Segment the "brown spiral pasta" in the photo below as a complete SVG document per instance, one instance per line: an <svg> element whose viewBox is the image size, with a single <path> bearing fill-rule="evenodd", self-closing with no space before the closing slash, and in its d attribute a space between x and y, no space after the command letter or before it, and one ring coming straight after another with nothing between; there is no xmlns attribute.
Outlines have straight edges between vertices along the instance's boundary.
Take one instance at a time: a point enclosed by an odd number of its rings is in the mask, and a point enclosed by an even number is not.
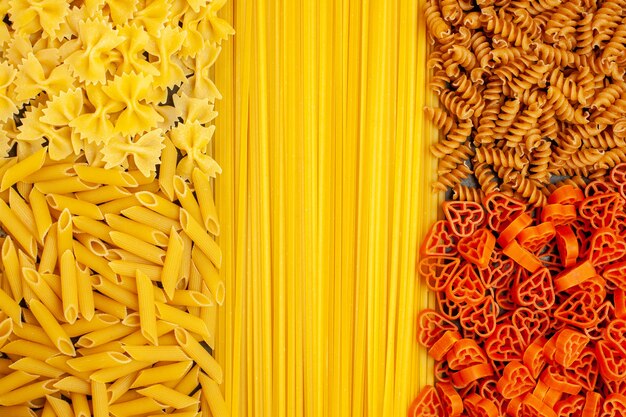
<svg viewBox="0 0 626 417"><path fill-rule="evenodd" d="M516 151L480 147L475 150L475 157L478 162L484 162L499 167L499 166L521 170L529 163L528 158L520 156Z"/></svg>
<svg viewBox="0 0 626 417"><path fill-rule="evenodd" d="M514 171L511 175L511 179L514 189L530 204L534 206L543 206L546 202L546 196L541 192L539 185L535 181L524 176Z"/></svg>
<svg viewBox="0 0 626 417"><path fill-rule="evenodd" d="M512 2L512 5L518 8L527 10L531 15L535 16L547 11L552 10L558 6L563 2L560 0L540 0L536 1L524 0L517 0Z"/></svg>
<svg viewBox="0 0 626 417"><path fill-rule="evenodd" d="M622 7L621 0L606 0L594 15L591 24L594 30L594 35L592 44L592 48L599 48L609 41L620 23L622 14Z"/></svg>
<svg viewBox="0 0 626 417"><path fill-rule="evenodd" d="M452 196L454 200L463 201L482 202L485 195L483 190L473 187L466 186L461 184L457 184L453 189Z"/></svg>
<svg viewBox="0 0 626 417"><path fill-rule="evenodd" d="M617 120L613 126L612 131L614 136L612 138L614 142L615 146L610 147L626 146L626 117Z"/></svg>
<svg viewBox="0 0 626 417"><path fill-rule="evenodd" d="M472 172L468 167L462 164L456 168L445 174L439 176L437 181L432 184L432 188L434 192L440 191L444 191L449 188L452 188L470 176Z"/></svg>
<svg viewBox="0 0 626 417"><path fill-rule="evenodd" d="M440 100L443 106L452 114L461 120L465 120L469 119L473 116L474 112L469 104L461 98L456 95L453 91L446 91L440 94Z"/></svg>
<svg viewBox="0 0 626 417"><path fill-rule="evenodd" d="M495 123L495 127L493 130L493 139L502 139L510 127L515 121L521 105L520 101L516 99L507 101L503 104L498 115L498 119Z"/></svg>
<svg viewBox="0 0 626 417"><path fill-rule="evenodd" d="M590 106L590 110L598 110L602 111L611 106L620 97L624 91L624 82L620 83L614 83L609 85L598 91L593 101Z"/></svg>
<svg viewBox="0 0 626 417"><path fill-rule="evenodd" d="M492 33L495 35L500 35L508 41L510 45L521 47L526 51L529 47L532 41L528 34L513 24L511 20L504 19L490 13L484 14L481 17L484 29L488 32Z"/></svg>
<svg viewBox="0 0 626 417"><path fill-rule="evenodd" d="M540 139L536 145L532 150L532 154L531 165L529 169L529 177L539 183L548 183L550 179L550 175L548 171L548 167L552 153L550 141Z"/></svg>
<svg viewBox="0 0 626 417"><path fill-rule="evenodd" d="M561 90L554 86L550 86L547 90L547 99L549 104L554 108L556 117L563 121L570 122L574 122L575 115L575 111L573 107L569 102Z"/></svg>
<svg viewBox="0 0 626 417"><path fill-rule="evenodd" d="M519 147L525 136L537 123L538 118L541 114L541 109L538 103L534 103L525 109L524 109L505 135L504 140L506 141L505 145L510 148L513 147Z"/></svg>
<svg viewBox="0 0 626 417"><path fill-rule="evenodd" d="M468 146L464 144L450 153L446 155L439 159L438 166L438 175L442 175L450 172L458 167L463 164L474 155L474 151Z"/></svg>
<svg viewBox="0 0 626 417"><path fill-rule="evenodd" d="M474 174L479 185L482 191L487 194L498 191L498 184L496 176L487 163L479 163L474 166Z"/></svg>
<svg viewBox="0 0 626 417"><path fill-rule="evenodd" d="M626 147L622 147L618 148L615 148L605 152L602 157L602 158L597 161L596 166L598 168L604 169L608 169L612 168L619 163L626 162Z"/></svg>
<svg viewBox="0 0 626 417"><path fill-rule="evenodd" d="M448 86L451 81L450 77L445 73L445 70L440 70L435 72L431 79L429 83L429 87L437 94L441 94L447 90Z"/></svg>
<svg viewBox="0 0 626 417"><path fill-rule="evenodd" d="M587 105L586 94L582 86L577 84L576 80L572 76L566 77L562 70L558 68L554 68L547 77L547 80L551 86L558 88L568 100L584 105Z"/></svg>
<svg viewBox="0 0 626 417"><path fill-rule="evenodd" d="M537 57L545 62L554 62L554 64L560 67L565 67L572 66L577 63L577 55L570 51L542 43L532 42L529 46L537 55Z"/></svg>
<svg viewBox="0 0 626 417"><path fill-rule="evenodd" d="M452 129L456 128L457 124L453 118L444 109L438 108L427 107L424 108L424 111L428 119L439 129L440 129L443 135L447 135Z"/></svg>
<svg viewBox="0 0 626 417"><path fill-rule="evenodd" d="M443 19L438 5L436 1L430 1L426 3L425 13L426 19L426 23L431 35L436 39L440 39L447 35L451 34L451 26Z"/></svg>
<svg viewBox="0 0 626 417"><path fill-rule="evenodd" d="M559 48L570 50L577 46L577 40L575 36L576 32L576 26L584 10L579 0L571 0L562 5L554 10L549 19L544 26L542 35L545 42L552 44Z"/></svg>
<svg viewBox="0 0 626 417"><path fill-rule="evenodd" d="M591 120L595 123L602 125L612 125L626 113L626 98L620 98L618 99L604 111L599 111L594 112L591 116Z"/></svg>
<svg viewBox="0 0 626 417"><path fill-rule="evenodd" d="M466 142L467 139L471 133L473 125L471 121L467 120L459 123L457 127L452 129L448 135L437 143L431 146L431 151L436 157L441 158L444 156L449 154Z"/></svg>
<svg viewBox="0 0 626 417"><path fill-rule="evenodd" d="M624 63L624 54L626 51L626 15L621 21L619 25L604 49L602 51L602 58L606 60L613 61L619 61L619 63Z"/></svg>
<svg viewBox="0 0 626 417"><path fill-rule="evenodd" d="M494 131L500 110L500 103L497 101L491 101L484 110L478 123L478 127L474 138L474 142L476 146L493 143L495 139L494 135Z"/></svg>
<svg viewBox="0 0 626 417"><path fill-rule="evenodd" d="M477 109L484 107L484 104L481 92L473 82L464 74L463 74L451 83L452 87L456 89L457 94L473 109L476 114Z"/></svg>
<svg viewBox="0 0 626 417"><path fill-rule="evenodd" d="M511 80L509 84L511 89L516 96L521 96L524 92L529 90L536 86L543 88L546 84L547 74L552 67L550 64L546 64L540 60L529 67L517 77Z"/></svg>
<svg viewBox="0 0 626 417"><path fill-rule="evenodd" d="M571 158L566 161L566 167L574 169L579 168L588 167L592 166L600 160L601 160L605 152L601 149L585 148L580 150L579 150L571 155Z"/></svg>
<svg viewBox="0 0 626 417"><path fill-rule="evenodd" d="M518 8L513 10L513 23L517 25L521 30L525 31L531 40L535 40L539 38L542 34L542 30L537 23L533 18L529 12L525 9Z"/></svg>
<svg viewBox="0 0 626 417"><path fill-rule="evenodd" d="M441 0L440 4L441 14L444 20L455 26L459 24L463 17L463 11L460 6L457 0Z"/></svg>

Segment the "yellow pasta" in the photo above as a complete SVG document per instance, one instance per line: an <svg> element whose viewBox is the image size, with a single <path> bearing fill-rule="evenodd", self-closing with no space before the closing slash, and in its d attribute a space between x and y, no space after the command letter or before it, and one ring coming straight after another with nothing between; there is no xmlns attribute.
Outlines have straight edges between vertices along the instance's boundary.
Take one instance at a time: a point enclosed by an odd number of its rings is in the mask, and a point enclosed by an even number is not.
<svg viewBox="0 0 626 417"><path fill-rule="evenodd" d="M208 231L212 234L216 236L220 234L220 227L212 191L209 180L205 174L200 169L196 168L192 173L193 183L201 213L203 223Z"/></svg>
<svg viewBox="0 0 626 417"><path fill-rule="evenodd" d="M142 398L134 399L116 403L111 405L108 409L113 416L117 417L121 417L133 415L142 415L161 410L164 407L158 402L151 398L146 397ZM98 415L93 417L99 417Z"/></svg>
<svg viewBox="0 0 626 417"><path fill-rule="evenodd" d="M33 213L37 231L38 239L42 244L52 224L52 221L47 203L44 195L37 189L33 188L29 195L29 200Z"/></svg>
<svg viewBox="0 0 626 417"><path fill-rule="evenodd" d="M84 181L79 178L74 176L55 180L43 181L35 183L34 188L35 188L44 194L53 194L51 193L62 195L73 193L83 192L97 189L97 185L84 182Z"/></svg>
<svg viewBox="0 0 626 417"><path fill-rule="evenodd" d="M180 222L183 228L183 230L193 241L197 248L199 248L218 269L221 266L222 256L221 250L217 244L199 223L194 219L184 210L184 209L180 209Z"/></svg>
<svg viewBox="0 0 626 417"><path fill-rule="evenodd" d="M155 303L156 309L156 314L160 319L177 325L184 329L195 333L204 337L207 337L209 333L205 323L201 318L197 317L164 303L157 302Z"/></svg>
<svg viewBox="0 0 626 417"><path fill-rule="evenodd" d="M7 236L2 245L2 262L4 266L4 277L9 284L14 300L18 300L22 298L22 286L19 262L16 250L12 240L10 236Z"/></svg>
<svg viewBox="0 0 626 417"><path fill-rule="evenodd" d="M33 298L25 300L29 303L34 300L45 304L47 310L52 313L56 320L61 321L65 320L62 303L60 299L38 272L30 268L25 268L22 270L25 283L27 284L39 300Z"/></svg>
<svg viewBox="0 0 626 417"><path fill-rule="evenodd" d="M114 230L125 232L148 243L162 247L167 246L168 242L168 236L161 231L147 225L139 223L116 214L106 214L105 219L106 223Z"/></svg>
<svg viewBox="0 0 626 417"><path fill-rule="evenodd" d="M91 388L89 382L85 380L79 378L75 376L68 376L61 379L53 385L61 391L67 391L71 393L76 393L86 395L91 395ZM69 365L69 359L68 362Z"/></svg>
<svg viewBox="0 0 626 417"><path fill-rule="evenodd" d="M108 417L109 415L108 397L105 384L92 379L91 383L92 403L93 413L94 417Z"/></svg>
<svg viewBox="0 0 626 417"><path fill-rule="evenodd" d="M131 388L143 387L174 380L178 380L188 373L194 363L188 360L187 361L183 361L161 366L155 366L151 368L140 371L137 377L132 383Z"/></svg>
<svg viewBox="0 0 626 417"><path fill-rule="evenodd" d="M2 352L9 355L21 355L25 352L29 352L29 356L42 361L46 361L51 357L59 354L59 352L57 348L50 345L45 345L21 339L12 341L3 346L0 350Z"/></svg>
<svg viewBox="0 0 626 417"><path fill-rule="evenodd" d="M75 417L91 417L91 412L86 394L78 393L74 392L70 392L70 398L72 402L72 406Z"/></svg>
<svg viewBox="0 0 626 417"><path fill-rule="evenodd" d="M163 265L165 260L165 251L156 246L135 237L129 234L117 231L111 231L109 234L113 242L119 247L137 255L142 258L157 265Z"/></svg>
<svg viewBox="0 0 626 417"><path fill-rule="evenodd" d="M168 233L173 226L177 230L181 230L181 226L177 219L172 219L168 217L164 216L145 207L136 206L136 199L135 204L121 211L122 214L130 219L143 224L149 225L163 232Z"/></svg>
<svg viewBox="0 0 626 417"><path fill-rule="evenodd" d="M173 182L176 170L177 156L178 156L176 148L169 139L166 137L163 142L165 146L161 154L161 158L160 173L158 181L160 188L170 201L173 201L175 197L174 186Z"/></svg>
<svg viewBox="0 0 626 417"><path fill-rule="evenodd" d="M45 396L56 392L57 390L53 385L55 381L53 378L41 381L15 389L4 394L0 394L0 405L5 406L12 406L22 404Z"/></svg>
<svg viewBox="0 0 626 417"><path fill-rule="evenodd" d="M157 384L137 390L137 392L155 400L159 399L159 402L172 407L176 409L180 409L197 403L197 400L186 395L182 394L175 390L167 387L161 384Z"/></svg>
<svg viewBox="0 0 626 417"><path fill-rule="evenodd" d="M47 148L41 148L41 149L7 169L4 173L0 182L0 191L3 191L32 174L38 171L44 164L47 152Z"/></svg>
<svg viewBox="0 0 626 417"><path fill-rule="evenodd" d="M221 368L212 356L185 330L181 328L177 328L175 331L176 339L185 353L196 362L205 373L212 379L219 384L221 384L223 379L223 373Z"/></svg>
<svg viewBox="0 0 626 417"><path fill-rule="evenodd" d="M141 331L143 336L153 345L158 345L156 318L155 300L153 284L149 278L139 270L137 270L136 278L137 282L137 287L138 307L140 318Z"/></svg>
<svg viewBox="0 0 626 417"><path fill-rule="evenodd" d="M60 271L62 294L61 298L63 306L64 316L68 323L73 323L77 320L79 311L78 274L75 259L72 251L68 250L60 256Z"/></svg>
<svg viewBox="0 0 626 417"><path fill-rule="evenodd" d="M4 201L0 199L0 222L2 225L18 244L31 256L36 256L37 248L36 240L29 230L12 211Z"/></svg>
<svg viewBox="0 0 626 417"><path fill-rule="evenodd" d="M93 373L89 377L90 379L104 383L110 382L126 376L135 372L139 371L152 365L153 362L147 361L133 361L131 363L111 368L106 369L102 369Z"/></svg>
<svg viewBox="0 0 626 417"><path fill-rule="evenodd" d="M102 213L97 205L84 201L62 195L49 193L46 197L49 205L53 208L60 211L67 209L72 215L82 215L96 220L100 220L104 218Z"/></svg>
<svg viewBox="0 0 626 417"><path fill-rule="evenodd" d="M68 359L67 364L77 371L82 372L93 371L122 365L130 363L131 359L124 355L116 352L103 352L85 356Z"/></svg>
<svg viewBox="0 0 626 417"><path fill-rule="evenodd" d="M218 304L223 305L225 294L225 287L223 281L220 279L218 271L205 255L200 251L195 248L192 251L192 257L194 264L200 273L204 281Z"/></svg>
<svg viewBox="0 0 626 417"><path fill-rule="evenodd" d="M123 187L111 185L105 185L97 188L93 190L77 192L75 194L77 199L89 202L93 204L99 204L123 198L129 197L131 193Z"/></svg>
<svg viewBox="0 0 626 417"><path fill-rule="evenodd" d="M135 187L139 184L132 175L124 171L107 169L79 164L75 164L74 169L78 177L84 181L99 184L110 185L122 187Z"/></svg>
<svg viewBox="0 0 626 417"><path fill-rule="evenodd" d="M123 348L126 353L133 359L137 361L146 361L150 362L163 361L173 362L188 361L189 357L185 354L179 346L166 346L162 345L158 346L148 346L126 345Z"/></svg>
<svg viewBox="0 0 626 417"><path fill-rule="evenodd" d="M172 226L170 232L165 259L161 273L161 279L165 293L170 299L173 297L176 286L178 284L179 274L181 268L183 256L183 240Z"/></svg>
<svg viewBox="0 0 626 417"><path fill-rule="evenodd" d="M163 268L160 266L146 263L142 263L124 260L113 260L108 263L109 267L117 274L123 276L133 276L137 270L139 270L155 282L161 279ZM167 255L166 257L166 263L167 261Z"/></svg>
<svg viewBox="0 0 626 417"><path fill-rule="evenodd" d="M15 189L11 188L9 191L9 204L12 210L17 216L24 225L30 230L31 234L36 236L38 235L33 212L31 208L19 194Z"/></svg>
<svg viewBox="0 0 626 417"><path fill-rule="evenodd" d="M171 219L178 219L180 210L178 206L162 197L154 193L144 191L135 194L136 199L145 207L155 212Z"/></svg>
<svg viewBox="0 0 626 417"><path fill-rule="evenodd" d="M4 345L9 339L13 333L13 323L14 323L11 318L6 318L0 321L0 347Z"/></svg>
<svg viewBox="0 0 626 417"><path fill-rule="evenodd" d="M0 288L0 310L6 313L13 321L17 325L21 325L22 321L21 314L21 309L18 303L12 298L4 291Z"/></svg>
<svg viewBox="0 0 626 417"><path fill-rule="evenodd" d="M48 378L58 378L65 372L48 364L40 360L33 358L29 357L25 357L18 360L11 365L11 369L18 371L22 371L30 374L39 375Z"/></svg>
<svg viewBox="0 0 626 417"><path fill-rule="evenodd" d="M109 397L109 403L116 403L118 399L128 392L131 387L132 382L134 381L137 376L137 371L119 378L108 387L107 390Z"/></svg>
<svg viewBox="0 0 626 417"><path fill-rule="evenodd" d="M32 324L23 322L21 326L15 326L13 329L13 333L18 337L25 340L30 341L44 345L54 347L54 346L43 329L39 326Z"/></svg>
<svg viewBox="0 0 626 417"><path fill-rule="evenodd" d="M60 352L66 355L73 356L75 355L75 350L72 342L50 311L38 300L34 299L29 302L30 311L31 310L50 339Z"/></svg>

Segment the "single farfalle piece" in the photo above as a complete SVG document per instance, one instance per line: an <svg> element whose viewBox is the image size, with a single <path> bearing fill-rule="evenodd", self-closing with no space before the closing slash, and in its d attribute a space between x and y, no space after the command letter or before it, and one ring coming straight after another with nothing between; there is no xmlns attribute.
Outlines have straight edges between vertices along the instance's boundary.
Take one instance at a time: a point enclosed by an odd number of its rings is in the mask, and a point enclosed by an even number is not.
<svg viewBox="0 0 626 417"><path fill-rule="evenodd" d="M193 76L189 79L189 83L183 86L183 91L189 95L195 97L207 97L212 103L217 99L222 99L221 95L211 78L210 71L219 56L221 48L214 45L211 45L198 53L194 59L187 60L186 64L193 72Z"/></svg>
<svg viewBox="0 0 626 417"><path fill-rule="evenodd" d="M186 36L185 32L177 28L170 26L165 26L160 32L158 36L153 37L146 49L151 55L157 57L153 63L160 74L154 77L154 85L161 88L170 87L180 84L186 79L185 73L179 64L171 58L182 48Z"/></svg>
<svg viewBox="0 0 626 417"><path fill-rule="evenodd" d="M134 16L132 15L137 9L139 2L124 0L91 0L84 3L107 4L109 13L111 19L115 25L121 25L125 23ZM98 10L100 6L93 6L94 13Z"/></svg>
<svg viewBox="0 0 626 417"><path fill-rule="evenodd" d="M74 83L74 79L68 67L64 64L51 68L47 65L44 67L43 63L48 63L42 55L42 62L31 51L18 68L18 72L15 81L15 97L19 102L24 102L36 97L40 93L44 91L50 96L55 95L72 87Z"/></svg>
<svg viewBox="0 0 626 417"><path fill-rule="evenodd" d="M174 107L180 111L180 117L186 122L192 122L197 121L201 124L207 124L217 117L218 113L214 110L214 106L207 97L191 97L182 91L181 93L173 96Z"/></svg>
<svg viewBox="0 0 626 417"><path fill-rule="evenodd" d="M204 39L208 39L210 43L221 44L222 41L227 39L228 35L234 35L235 31L226 20L222 19L218 15L219 10L226 4L226 0L213 0L200 10L198 14L200 16L198 28Z"/></svg>
<svg viewBox="0 0 626 417"><path fill-rule="evenodd" d="M169 15L171 2L170 0L150 0L143 3L146 6L137 10L133 13L133 21L140 25L141 27L145 27L147 32L153 36L159 36Z"/></svg>
<svg viewBox="0 0 626 417"><path fill-rule="evenodd" d="M160 162L161 151L165 146L163 142L164 137L161 129L155 129L145 134L134 140L130 137L126 137L118 135L111 139L107 145L102 150L103 157L102 160L106 162L105 169L128 165L128 158L132 156L132 160L137 168L146 178L156 171L156 167Z"/></svg>
<svg viewBox="0 0 626 417"><path fill-rule="evenodd" d="M0 62L0 122L4 122L10 118L18 111L18 108L10 97L8 91L16 75L16 70L7 62Z"/></svg>
<svg viewBox="0 0 626 417"><path fill-rule="evenodd" d="M110 100L100 86L91 85L86 87L86 91L88 100L85 101L86 107L92 110L81 115L69 122L69 126L73 128L81 137L89 142L98 144L107 142L114 134L114 126L111 119L112 115L120 111L124 108L124 104L116 101Z"/></svg>
<svg viewBox="0 0 626 417"><path fill-rule="evenodd" d="M215 125L206 127L202 125L197 121L179 124L169 132L170 138L175 146L187 154L180 163L182 173L190 173L196 165L209 176L213 177L222 172L221 168L214 159L207 155L207 148L215 130Z"/></svg>
<svg viewBox="0 0 626 417"><path fill-rule="evenodd" d="M163 117L158 113L150 103L154 102L153 77L149 75L139 74L132 72L116 77L110 82L102 88L103 92L113 101L120 103L123 109L119 115L116 122L114 131L123 135L133 135L143 133L157 126L157 124L163 121Z"/></svg>
<svg viewBox="0 0 626 417"><path fill-rule="evenodd" d="M69 2L66 0L9 0L10 6L8 12L14 28L18 33L29 35L34 34L42 30L48 37L54 37L69 10Z"/></svg>
<svg viewBox="0 0 626 417"><path fill-rule="evenodd" d="M125 40L115 48L121 53L121 61L117 68L117 75L124 73L132 72L150 74L154 76L159 76L159 69L146 60L143 55L150 41L150 37L146 31L142 28L133 23L118 27L119 35Z"/></svg>
<svg viewBox="0 0 626 417"><path fill-rule="evenodd" d="M79 39L83 47L71 54L66 60L74 72L81 80L88 84L101 83L105 83L107 71L112 71L113 67L114 48L121 44L124 40L112 26L102 18L97 18L79 22Z"/></svg>
<svg viewBox="0 0 626 417"><path fill-rule="evenodd" d="M54 160L59 160L68 156L73 152L77 155L82 146L82 141L80 136L69 124L83 113L83 91L79 87L65 92L61 93L51 99L43 110L43 116L40 118L41 122L55 128L58 133L64 133L49 136L48 151L50 158Z"/></svg>

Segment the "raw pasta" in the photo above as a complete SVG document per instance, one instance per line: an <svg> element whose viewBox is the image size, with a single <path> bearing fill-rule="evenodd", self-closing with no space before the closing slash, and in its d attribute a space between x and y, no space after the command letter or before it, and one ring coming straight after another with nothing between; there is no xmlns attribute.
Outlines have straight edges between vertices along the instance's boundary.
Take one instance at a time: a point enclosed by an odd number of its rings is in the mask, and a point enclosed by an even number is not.
<svg viewBox="0 0 626 417"><path fill-rule="evenodd" d="M0 269L0 415L83 416L109 417L136 414L206 414L224 399L218 387L224 376L214 356L216 347L213 321L206 321L207 308L218 308L208 289L224 294L217 275L222 253L213 238L220 231L211 182L221 171L209 145L216 128L214 104L221 96L212 81L212 72L222 44L234 31L217 13L225 1L88 1L82 2L13 0L0 7L0 187L0 226L3 230ZM195 247L212 260L209 286L189 285ZM200 376L217 381L200 383Z"/></svg>

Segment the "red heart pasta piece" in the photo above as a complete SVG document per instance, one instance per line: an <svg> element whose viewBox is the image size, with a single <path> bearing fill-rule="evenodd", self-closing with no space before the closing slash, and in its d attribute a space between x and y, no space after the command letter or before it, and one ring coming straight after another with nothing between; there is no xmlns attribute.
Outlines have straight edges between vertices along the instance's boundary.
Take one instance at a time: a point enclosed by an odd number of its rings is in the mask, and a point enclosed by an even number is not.
<svg viewBox="0 0 626 417"><path fill-rule="evenodd" d="M484 229L479 229L471 235L460 239L457 245L457 250L463 258L481 268L487 267L491 259L491 256L495 248L496 238L491 232L483 228Z"/></svg>
<svg viewBox="0 0 626 417"><path fill-rule="evenodd" d="M575 396L570 396L563 400L558 401L553 409L557 413L558 417L582 417L582 413L583 409L586 399L581 395L573 395Z"/></svg>
<svg viewBox="0 0 626 417"><path fill-rule="evenodd" d="M584 389L588 391L594 391L598 378L598 364L595 352L592 348L585 348L581 354L573 361L571 365L563 370L567 380L575 384L579 385Z"/></svg>
<svg viewBox="0 0 626 417"><path fill-rule="evenodd" d="M489 337L495 331L496 323L496 319L499 313L499 307L492 296L486 296L479 302L477 304L471 305L462 310L459 320L461 325L465 330L473 332L477 337L484 338Z"/></svg>
<svg viewBox="0 0 626 417"><path fill-rule="evenodd" d="M567 225L571 223L576 220L577 214L576 207L571 204L548 204L542 208L541 214L541 218L542 222L550 222L556 227Z"/></svg>
<svg viewBox="0 0 626 417"><path fill-rule="evenodd" d="M420 312L418 319L418 340L424 347L431 348L433 344L443 336L446 331L458 331L457 326L452 322L444 317L439 313L433 310L425 309Z"/></svg>
<svg viewBox="0 0 626 417"><path fill-rule="evenodd" d="M583 329L594 326L599 320L598 315L593 303L593 299L592 295L584 291L576 291L569 297L554 311L553 316L558 320L564 323Z"/></svg>
<svg viewBox="0 0 626 417"><path fill-rule="evenodd" d="M550 204L576 204L584 199L584 195L582 191L578 188L571 185L563 185L552 192L547 201Z"/></svg>
<svg viewBox="0 0 626 417"><path fill-rule="evenodd" d="M527 227L518 234L517 238L519 243L525 248L532 252L535 252L547 245L554 237L556 233L554 225L550 222L545 222L535 226Z"/></svg>
<svg viewBox="0 0 626 417"><path fill-rule="evenodd" d="M485 351L489 357L494 360L504 361L519 360L522 358L524 347L521 337L517 328L511 324L498 324L495 331L485 342Z"/></svg>
<svg viewBox="0 0 626 417"><path fill-rule="evenodd" d="M502 193L497 192L486 196L483 202L487 215L487 224L494 232L501 232L512 219L525 212L526 208L525 204L517 200Z"/></svg>
<svg viewBox="0 0 626 417"><path fill-rule="evenodd" d="M525 307L531 307L538 310L546 310L552 307L555 301L555 294L552 282L552 278L547 268L541 268L526 278L523 274L518 274L512 289L513 299L518 305Z"/></svg>
<svg viewBox="0 0 626 417"><path fill-rule="evenodd" d="M431 291L440 291L444 290L455 273L460 264L460 260L456 257L448 256L427 256L419 260L418 269L420 275L424 277L426 284Z"/></svg>
<svg viewBox="0 0 626 417"><path fill-rule="evenodd" d="M610 228L615 218L615 213L623 206L623 201L618 193L612 192L588 196L581 204L579 210L580 216L581 216L589 221L592 227L599 229L607 227Z"/></svg>
<svg viewBox="0 0 626 417"><path fill-rule="evenodd" d="M602 408L602 417L621 417L626 416L626 395L619 393L614 393L607 396L604 401Z"/></svg>
<svg viewBox="0 0 626 417"><path fill-rule="evenodd" d="M591 244L588 256L590 260L596 268L600 268L604 265L618 260L626 254L626 242L622 238L615 234L613 230L609 228L603 228L596 230L591 239Z"/></svg>
<svg viewBox="0 0 626 417"><path fill-rule="evenodd" d="M466 201L447 201L443 203L442 208L445 216L452 228L453 233L460 237L470 236L483 222L485 218L485 213L481 205L478 203Z"/></svg>
<svg viewBox="0 0 626 417"><path fill-rule="evenodd" d="M626 378L626 356L621 351L617 349L609 342L608 342L602 340L597 342L595 347L597 360L599 364L600 374L605 380L614 381L620 380Z"/></svg>
<svg viewBox="0 0 626 417"><path fill-rule="evenodd" d="M536 383L528 368L518 361L511 361L505 366L503 375L499 380L497 384L497 388L504 398L511 399L525 394L531 391L535 387Z"/></svg>
<svg viewBox="0 0 626 417"><path fill-rule="evenodd" d="M446 291L450 299L456 302L464 302L470 304L474 304L480 301L484 298L486 292L486 288L483 281L481 271L477 269L472 265L468 263L464 263L461 267L457 269L457 273L450 279L449 284Z"/></svg>
<svg viewBox="0 0 626 417"><path fill-rule="evenodd" d="M421 246L420 253L424 256L453 256L458 253L456 247L459 238L452 232L452 228L449 222L445 220L439 220L432 225L425 237Z"/></svg>
<svg viewBox="0 0 626 417"><path fill-rule="evenodd" d="M443 415L444 410L442 404L435 388L431 385L426 385L420 392L411 404L407 413L408 417L439 417Z"/></svg>

